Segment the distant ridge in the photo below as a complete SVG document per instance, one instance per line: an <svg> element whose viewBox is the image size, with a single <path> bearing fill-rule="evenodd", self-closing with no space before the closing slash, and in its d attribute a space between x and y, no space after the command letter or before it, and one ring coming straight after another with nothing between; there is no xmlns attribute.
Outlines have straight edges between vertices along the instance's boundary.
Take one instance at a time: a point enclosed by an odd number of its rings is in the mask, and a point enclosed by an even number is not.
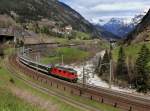
<svg viewBox="0 0 150 111"><path fill-rule="evenodd" d="M145 15L140 23L136 26L135 30L134 30L130 33L129 33L127 37L124 41L126 44L136 43L146 41L150 41L150 8L149 10L146 15Z"/></svg>

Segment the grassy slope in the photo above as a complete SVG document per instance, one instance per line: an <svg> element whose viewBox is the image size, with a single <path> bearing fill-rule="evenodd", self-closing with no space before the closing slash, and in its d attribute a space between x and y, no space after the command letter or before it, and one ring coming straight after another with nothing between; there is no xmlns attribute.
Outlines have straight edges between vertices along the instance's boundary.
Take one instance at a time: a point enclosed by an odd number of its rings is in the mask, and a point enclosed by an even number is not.
<svg viewBox="0 0 150 111"><path fill-rule="evenodd" d="M56 50L54 51L58 53L51 56L52 55L50 55L46 57L45 57L40 61L45 64L54 63L60 63L61 61L61 57L63 53L64 58L64 62L69 63L71 63L75 61L75 62L85 60L83 59L90 57L91 55L91 51L92 53L93 49L87 51L81 50L78 48L69 48L66 47L62 48L54 49ZM98 49L105 50L103 49L109 48L109 46L106 41L103 41L98 39L92 40L88 40L74 39L70 40L62 38L58 38L50 37L48 38L51 39L52 42L56 42L60 43L60 45L78 44L80 44L84 46L84 47L88 46L86 47L96 47ZM43 37L47 38L44 36L43 36Z"/></svg>
<svg viewBox="0 0 150 111"><path fill-rule="evenodd" d="M141 46L145 43L140 43L136 44L133 44L129 46L126 46L124 50L125 50L126 56L127 57L129 57L133 59L134 61L138 56L138 54L141 48ZM119 47L118 47L114 49L113 52L113 57L115 61L117 61L118 55ZM147 46L150 50L150 43L146 43Z"/></svg>
<svg viewBox="0 0 150 111"><path fill-rule="evenodd" d="M10 84L9 79L10 81L11 76L7 74L9 73L9 72L3 68L1 68L0 71L0 111L45 111L39 108L40 107L33 106L27 103L14 95L13 95L7 86L11 85Z"/></svg>
<svg viewBox="0 0 150 111"><path fill-rule="evenodd" d="M74 37L82 40L86 39L90 39L91 37L91 35L89 34L77 31L76 32L76 36Z"/></svg>
<svg viewBox="0 0 150 111"><path fill-rule="evenodd" d="M0 88L0 99L1 97L0 102L0 111L45 111L41 109L39 107L33 106L27 103L14 95L8 90L4 88Z"/></svg>
<svg viewBox="0 0 150 111"><path fill-rule="evenodd" d="M95 42L96 41L98 42L94 45L96 45L100 48L109 48L109 43L103 40L98 39L84 40L83 40L79 38L69 40L64 38L55 37L53 36L49 36L44 34L40 34L38 35L42 38L46 38L51 40L51 42L59 42L60 44L60 45L75 44L84 44L88 45ZM80 35L79 33L79 36L82 36L82 34Z"/></svg>
<svg viewBox="0 0 150 111"><path fill-rule="evenodd" d="M41 62L45 64L52 63L57 63L61 62L61 55L63 55L64 61L68 63L69 62L76 61L80 61L84 59L85 58L89 57L89 53L85 51L80 50L76 48L68 48L64 47L66 48L59 48L54 50L57 52L57 55L56 55L52 57L47 57L43 58Z"/></svg>

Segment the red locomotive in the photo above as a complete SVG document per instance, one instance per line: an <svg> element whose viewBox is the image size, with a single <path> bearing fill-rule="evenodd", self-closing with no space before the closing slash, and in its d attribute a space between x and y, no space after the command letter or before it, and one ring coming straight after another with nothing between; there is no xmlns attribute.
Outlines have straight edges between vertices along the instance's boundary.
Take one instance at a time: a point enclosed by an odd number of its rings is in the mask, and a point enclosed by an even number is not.
<svg viewBox="0 0 150 111"><path fill-rule="evenodd" d="M76 83L78 78L77 75L77 71L73 70L75 69L61 67L52 67L49 73L52 75L65 80L68 81Z"/></svg>

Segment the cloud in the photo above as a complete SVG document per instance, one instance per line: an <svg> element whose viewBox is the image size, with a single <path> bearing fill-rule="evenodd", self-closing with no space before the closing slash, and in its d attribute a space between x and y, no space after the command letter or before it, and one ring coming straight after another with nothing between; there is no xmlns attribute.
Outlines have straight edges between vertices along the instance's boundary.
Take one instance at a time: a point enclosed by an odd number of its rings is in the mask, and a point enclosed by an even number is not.
<svg viewBox="0 0 150 111"><path fill-rule="evenodd" d="M91 8L91 11L111 11L109 12L114 11L127 11L125 10L130 11L137 10L145 6L145 5L142 4L138 2L132 3L128 2L126 3L120 3L106 4L99 4L94 7Z"/></svg>
<svg viewBox="0 0 150 111"><path fill-rule="evenodd" d="M111 17L126 18L131 18L138 14L148 10L150 7L150 0L89 0L91 1L83 0L59 0L67 4L84 16L86 19L90 20L100 18L107 18L107 19Z"/></svg>

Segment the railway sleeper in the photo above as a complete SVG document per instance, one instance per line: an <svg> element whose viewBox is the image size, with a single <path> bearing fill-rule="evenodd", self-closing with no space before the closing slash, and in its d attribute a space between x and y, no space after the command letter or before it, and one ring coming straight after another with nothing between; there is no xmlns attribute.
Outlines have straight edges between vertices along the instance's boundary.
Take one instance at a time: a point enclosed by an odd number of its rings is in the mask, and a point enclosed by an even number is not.
<svg viewBox="0 0 150 111"><path fill-rule="evenodd" d="M104 103L104 99L102 98L100 99L101 103Z"/></svg>
<svg viewBox="0 0 150 111"><path fill-rule="evenodd" d="M66 87L64 87L64 91L66 91Z"/></svg>
<svg viewBox="0 0 150 111"><path fill-rule="evenodd" d="M128 111L132 111L132 108L131 105Z"/></svg>
<svg viewBox="0 0 150 111"><path fill-rule="evenodd" d="M71 89L70 93L73 94L75 92Z"/></svg>
<svg viewBox="0 0 150 111"><path fill-rule="evenodd" d="M91 95L90 100L93 100L93 96L92 97Z"/></svg>
<svg viewBox="0 0 150 111"><path fill-rule="evenodd" d="M53 85L52 81L50 85L53 86Z"/></svg>
<svg viewBox="0 0 150 111"><path fill-rule="evenodd" d="M115 109L117 106L117 102L115 102L114 105Z"/></svg>
<svg viewBox="0 0 150 111"><path fill-rule="evenodd" d="M82 92L83 91L79 90L79 96L82 96Z"/></svg>

